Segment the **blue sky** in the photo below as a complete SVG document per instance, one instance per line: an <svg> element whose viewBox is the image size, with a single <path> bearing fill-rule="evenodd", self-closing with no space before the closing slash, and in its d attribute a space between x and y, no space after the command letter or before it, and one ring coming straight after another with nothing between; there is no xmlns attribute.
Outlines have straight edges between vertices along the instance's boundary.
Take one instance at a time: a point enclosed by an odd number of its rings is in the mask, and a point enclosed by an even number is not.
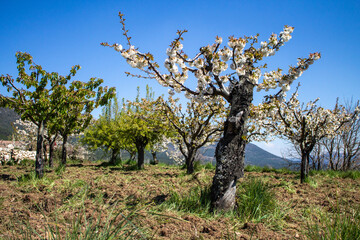
<svg viewBox="0 0 360 240"><path fill-rule="evenodd" d="M120 55L111 49L100 46L100 42L119 43L125 44L117 14L120 11L124 13L133 43L140 51L153 53L161 66L165 58L165 50L176 35L176 30L185 28L189 31L185 36L184 49L191 57L201 46L213 43L217 34L225 39L232 35L239 36L260 34L259 40L267 40L271 33L279 33L285 24L295 27L292 39L273 57L269 61L269 70L279 67L286 70L289 65L295 65L298 57L304 57L313 52L321 52L322 58L313 65L301 77L300 99L305 102L320 97L320 104L326 107L332 107L337 97L341 100L353 98L359 99L360 82L358 72L360 49L358 43L360 36L360 1L245 1L187 1L139 1L135 0L103 1L1 1L0 30L0 74L8 74L17 77L15 51L26 51L32 55L36 63L42 65L45 70L58 72L65 75L74 64L83 66L74 79L86 81L91 77L103 77L105 85L116 87L120 98L133 99L136 94L136 87L140 86L143 90L148 83L158 95L165 94L167 90L151 80L128 78L123 72L132 70L125 62ZM275 143L259 145L279 155L282 144ZM261 95L257 95L255 102L261 102ZM0 86L0 93L5 94L5 89Z"/></svg>

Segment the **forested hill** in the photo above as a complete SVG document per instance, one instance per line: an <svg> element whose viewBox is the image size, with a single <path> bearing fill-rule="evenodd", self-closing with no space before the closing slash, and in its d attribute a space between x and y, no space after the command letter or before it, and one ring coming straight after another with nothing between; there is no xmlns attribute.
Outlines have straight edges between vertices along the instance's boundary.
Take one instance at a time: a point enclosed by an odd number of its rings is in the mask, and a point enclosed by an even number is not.
<svg viewBox="0 0 360 240"><path fill-rule="evenodd" d="M18 119L19 119L19 115L12 110L7 108L0 108L0 140L9 140L13 131L13 129L11 123L12 123Z"/></svg>

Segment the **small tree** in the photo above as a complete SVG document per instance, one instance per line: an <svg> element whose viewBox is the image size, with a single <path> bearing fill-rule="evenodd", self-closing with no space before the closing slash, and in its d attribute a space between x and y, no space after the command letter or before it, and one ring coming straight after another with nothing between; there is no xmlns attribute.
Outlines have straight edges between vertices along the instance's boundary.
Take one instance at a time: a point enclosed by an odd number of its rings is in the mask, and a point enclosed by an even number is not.
<svg viewBox="0 0 360 240"><path fill-rule="evenodd" d="M331 138L325 138L321 143L321 147L323 147L326 157L329 163L329 168L333 170L348 170L360 167L360 163L359 159L360 153L360 119L357 117L346 123L339 129L339 133L335 136ZM360 107L358 101L354 103L355 102L349 101L345 106L345 110L349 115L353 115Z"/></svg>
<svg viewBox="0 0 360 240"><path fill-rule="evenodd" d="M109 100L115 95L115 88L110 88L99 86L103 83L103 79L91 78L89 82L73 81L67 90L66 86L62 86L61 94L58 98L64 98L67 102L58 113L54 123L53 130L59 132L63 139L62 148L61 163L65 166L67 155L66 146L68 138L71 134L79 134L88 126L92 118L91 112L99 106L106 105Z"/></svg>
<svg viewBox="0 0 360 240"><path fill-rule="evenodd" d="M37 127L37 141L35 170L37 176L41 178L44 173L44 156L43 152L45 128L48 124L56 123L58 132L63 129L70 129L72 132L79 124L79 116L85 107L85 114L89 114L93 108L97 106L98 103L105 104L107 100L112 94L114 90L113 88L108 90L99 87L97 92L93 91L102 83L102 80L91 79L89 83L84 83L77 81L72 83L69 91L66 87L67 84L80 68L79 64L71 68L70 74L66 76L62 76L55 72L48 73L39 65L34 64L31 55L27 53L18 52L16 53L18 68L18 76L15 81L10 75L2 75L0 79L3 86L7 87L8 92L12 92L12 97L6 97L0 94L0 105L14 109L20 115L22 120L28 120L34 123ZM91 118L87 115L81 126L85 126ZM25 65L28 65L30 74L26 73ZM25 89L17 86L16 82L27 88ZM91 100L88 98L96 96L96 100Z"/></svg>
<svg viewBox="0 0 360 240"><path fill-rule="evenodd" d="M122 128L120 121L121 112L118 101L115 96L114 99L110 100L108 104L104 107L99 119L95 121L85 130L84 135L81 141L86 144L92 149L96 149L100 147L106 151L111 153L110 164L115 165L121 150L131 148L130 146L126 146L127 143L125 142L120 133ZM132 145L132 149L136 148Z"/></svg>
<svg viewBox="0 0 360 240"><path fill-rule="evenodd" d="M310 102L305 106L299 102L297 98L298 95L297 90L288 101L282 101L274 100L270 103L260 104L255 111L259 113L266 112L266 114L258 114L256 118L259 124L265 127L267 131L289 140L300 149L301 161L300 175L301 183L303 183L308 174L310 154L311 154L315 146L324 138L330 138L336 135L342 126L357 116L357 112L351 115L347 114L344 107L340 106L337 104L333 110L325 109L316 105L317 100Z"/></svg>
<svg viewBox="0 0 360 240"><path fill-rule="evenodd" d="M194 173L194 164L195 158L199 149L204 146L218 141L222 132L223 132L224 118L226 114L225 102L221 99L213 99L215 100L204 103L197 102L192 99L187 104L186 112L182 112L182 106L177 104L177 101L170 96L164 106L164 111L168 120L179 136L173 139L173 143L178 146L181 153L184 157L188 175Z"/></svg>
<svg viewBox="0 0 360 240"><path fill-rule="evenodd" d="M138 169L144 169L144 156L146 147L162 140L163 136L167 134L169 130L166 123L163 119L161 111L161 106L162 98L160 97L154 100L154 94L147 86L147 91L146 98L139 99L139 88L138 91L138 95L135 101L127 101L123 106L120 119L121 130L120 132L121 136L128 145L134 144L136 146L138 157Z"/></svg>
<svg viewBox="0 0 360 240"><path fill-rule="evenodd" d="M45 127L49 120L55 118L65 104L65 99L60 97L62 88L76 73L80 66L76 65L70 70L70 74L64 77L55 72L49 73L43 70L41 66L34 63L31 55L27 53L17 52L16 55L18 67L18 76L15 80L9 75L1 75L0 80L3 86L7 88L8 92L12 93L12 97L6 97L0 94L0 106L12 108L20 115L22 120L28 120L34 123L37 127L37 136L36 159L35 167L36 175L41 178L44 173L44 163L43 146L45 130ZM26 73L26 64L30 72L31 73ZM26 88L25 89L17 86L19 84Z"/></svg>
<svg viewBox="0 0 360 240"><path fill-rule="evenodd" d="M236 182L244 173L244 159L247 131L246 122L248 118L255 88L259 90L280 89L275 95L279 96L289 90L292 83L316 60L320 58L320 53L310 54L308 58L300 58L296 67L290 67L288 74L283 74L281 69L264 73L263 81L259 83L262 69L267 66L258 63L266 57L272 56L290 39L294 28L286 25L280 35L272 34L268 40L263 42L257 48L258 35L241 38L229 37L228 46L222 46L222 37L216 37L215 43L207 46L201 47L199 52L192 59L187 56L182 49L183 34L188 31L178 31L178 36L166 51L168 57L165 61L164 65L169 72L165 74L161 73L159 65L155 62L152 53L141 53L138 49L131 45L130 38L126 29L123 14L119 13L120 20L129 47L125 49L119 44L102 43L102 45L111 47L122 55L131 66L142 70L151 78L156 79L159 84L179 92L184 91L187 97L200 101L207 101L211 98L221 96L228 102L230 110L225 121L224 133L217 146L215 154L217 163L216 170L211 189L212 207L219 210L231 210L235 205ZM197 81L197 88L194 89L184 83L192 73ZM245 48L246 44L250 45Z"/></svg>

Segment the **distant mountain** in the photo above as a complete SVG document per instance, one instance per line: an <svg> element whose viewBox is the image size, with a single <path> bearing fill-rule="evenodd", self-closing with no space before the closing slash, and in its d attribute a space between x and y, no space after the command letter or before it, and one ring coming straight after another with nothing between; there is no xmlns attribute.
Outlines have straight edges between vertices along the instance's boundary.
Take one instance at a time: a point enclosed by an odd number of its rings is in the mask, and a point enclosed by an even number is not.
<svg viewBox="0 0 360 240"><path fill-rule="evenodd" d="M19 115L12 110L7 108L0 108L0 140L9 140L13 131L13 129L11 123L12 123L18 119L20 118Z"/></svg>
<svg viewBox="0 0 360 240"><path fill-rule="evenodd" d="M287 161L282 158L268 152L257 146L253 144L250 143L246 145L245 154L245 165L254 165L263 167L266 166L274 168L279 168L286 167L287 165ZM206 161L210 161L214 163L215 165L215 160L214 156L215 154L216 144L215 144L202 149L201 150L201 154Z"/></svg>
<svg viewBox="0 0 360 240"><path fill-rule="evenodd" d="M246 147L245 152L245 165L254 165L263 167L266 166L274 168L280 168L288 166L288 162L282 158L268 152L253 144L249 143ZM215 165L216 164L215 155L216 144L214 144L209 146L201 148L198 158L202 163L206 163L210 162ZM157 157L160 162L166 162L164 163L175 164L165 153L157 153ZM152 158L151 154L147 152L145 158L149 160L149 159L153 159Z"/></svg>

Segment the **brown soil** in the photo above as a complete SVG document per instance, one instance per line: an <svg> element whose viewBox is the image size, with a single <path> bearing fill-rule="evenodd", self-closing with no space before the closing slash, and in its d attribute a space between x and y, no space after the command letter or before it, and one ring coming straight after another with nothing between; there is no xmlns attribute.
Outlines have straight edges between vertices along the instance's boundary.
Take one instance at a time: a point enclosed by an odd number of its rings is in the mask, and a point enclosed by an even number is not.
<svg viewBox="0 0 360 240"><path fill-rule="evenodd" d="M221 215L202 217L200 215L168 209L161 211L159 206L175 191L181 195L188 193L191 188L200 185L204 187L210 184L214 171L204 170L189 176L184 174L184 170L175 167L147 165L143 171L136 171L118 167L101 167L95 164L88 163L68 166L60 176L48 170L45 179L39 180L20 181L20 177L33 172L33 166L0 166L0 239L22 239L29 229L33 229L45 238L46 227L53 227L58 226L59 230L58 234L65 235L71 225L72 221L82 213L88 218L99 219L100 223L104 224L111 211L122 213L116 222L123 220L123 216L135 211L133 216L128 218L137 228L136 238L144 237L154 239L306 239L304 232L310 219L317 222L320 212L331 213L339 209L347 210L346 206L354 207L360 205L360 180L345 179L324 177L314 177L316 184L300 184L297 175L293 174L261 173L246 173L245 178L241 179L239 184L251 178L260 178L267 182L274 191L279 205L284 215L280 221L241 222L233 217ZM38 237L33 234L34 239Z"/></svg>

